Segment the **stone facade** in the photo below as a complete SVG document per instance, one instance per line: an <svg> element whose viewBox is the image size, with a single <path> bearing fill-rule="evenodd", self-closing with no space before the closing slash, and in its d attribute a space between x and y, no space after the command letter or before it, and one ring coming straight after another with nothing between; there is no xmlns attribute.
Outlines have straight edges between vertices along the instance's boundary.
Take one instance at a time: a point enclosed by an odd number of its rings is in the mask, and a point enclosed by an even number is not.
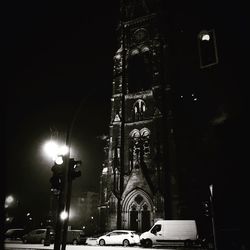
<svg viewBox="0 0 250 250"><path fill-rule="evenodd" d="M118 29L118 49L114 56L113 81L113 91L111 101L111 113L110 132L105 151L106 156L101 177L101 200L99 209L100 213L101 228L105 231L118 228L129 229L143 232L150 228L157 219L166 217L166 206L167 186L168 166L166 162L166 146L171 147L167 138L171 138L171 110L166 101L169 87L165 82L164 72L165 62L164 56L166 45L165 39L159 28L159 18L156 6L156 1L121 1L121 22Z"/></svg>

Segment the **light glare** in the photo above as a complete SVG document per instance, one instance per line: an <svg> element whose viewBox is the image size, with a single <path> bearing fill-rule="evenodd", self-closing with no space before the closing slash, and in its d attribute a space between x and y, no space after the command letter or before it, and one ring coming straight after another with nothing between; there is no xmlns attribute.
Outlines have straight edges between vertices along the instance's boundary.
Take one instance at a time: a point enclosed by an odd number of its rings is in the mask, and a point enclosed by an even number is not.
<svg viewBox="0 0 250 250"><path fill-rule="evenodd" d="M69 148L65 145L61 146L58 150L58 154L62 155L66 155L69 151Z"/></svg>
<svg viewBox="0 0 250 250"><path fill-rule="evenodd" d="M209 34L204 34L201 36L201 40L204 41L209 41L210 39L210 38Z"/></svg>
<svg viewBox="0 0 250 250"><path fill-rule="evenodd" d="M60 215L61 220L63 220L67 219L68 215L68 214L66 211L62 211Z"/></svg>
<svg viewBox="0 0 250 250"><path fill-rule="evenodd" d="M58 151L58 147L57 143L53 141L48 141L50 142L45 143L44 148L44 150L46 154L47 155L53 159L56 157Z"/></svg>
<svg viewBox="0 0 250 250"><path fill-rule="evenodd" d="M44 150L47 156L49 156L54 162L57 159L58 155L65 155L69 152L69 148L65 145L59 145L54 141L50 141L46 143L45 142L44 149Z"/></svg>
<svg viewBox="0 0 250 250"><path fill-rule="evenodd" d="M13 202L14 200L13 196L9 195L10 196L6 197L6 203L9 204Z"/></svg>
<svg viewBox="0 0 250 250"><path fill-rule="evenodd" d="M56 164L61 165L63 162L63 158L60 154L60 156L57 156L55 159Z"/></svg>

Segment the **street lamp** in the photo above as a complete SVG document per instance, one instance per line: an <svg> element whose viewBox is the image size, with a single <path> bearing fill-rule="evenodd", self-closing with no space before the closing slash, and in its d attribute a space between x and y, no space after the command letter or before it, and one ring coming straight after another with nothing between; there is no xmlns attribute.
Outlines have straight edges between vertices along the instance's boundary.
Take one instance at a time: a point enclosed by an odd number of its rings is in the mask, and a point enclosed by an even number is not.
<svg viewBox="0 0 250 250"><path fill-rule="evenodd" d="M46 155L50 157L53 161L56 161L58 157L58 156L62 156L67 154L69 151L69 150L68 146L64 145L59 145L58 142L54 141L55 140L51 140L45 143L43 148Z"/></svg>
<svg viewBox="0 0 250 250"><path fill-rule="evenodd" d="M68 217L68 212L66 211L62 211L60 214L60 219L63 221L67 219Z"/></svg>
<svg viewBox="0 0 250 250"><path fill-rule="evenodd" d="M198 35L198 45L200 61L200 68L205 68L214 65L218 63L218 57L216 41L215 33L214 29L210 30L202 30Z"/></svg>
<svg viewBox="0 0 250 250"><path fill-rule="evenodd" d="M52 221L52 212L53 194L59 194L60 190L58 190L60 185L61 177L56 173L55 168L55 167L59 167L60 168L63 163L63 157L69 152L69 148L65 145L60 145L57 141L51 140L45 143L43 147L45 153L49 158L53 160L55 164L52 168L53 175L50 180L52 186L51 190L51 194L49 208L49 213L48 217L47 224L46 238L44 243L45 247L50 245L50 228ZM54 184L58 182L59 180L59 186Z"/></svg>
<svg viewBox="0 0 250 250"><path fill-rule="evenodd" d="M8 209L11 205L12 206L15 201L15 198L11 195L9 195L5 198L5 202L4 206L6 210L5 213L5 222L7 223L11 223L13 221L14 217L12 216L10 216Z"/></svg>
<svg viewBox="0 0 250 250"><path fill-rule="evenodd" d="M10 196L7 196L5 200L5 204L9 205L14 202L14 197L12 195L8 195Z"/></svg>
<svg viewBox="0 0 250 250"><path fill-rule="evenodd" d="M207 33L204 33L200 34L200 39L203 41L209 41L210 39L210 35Z"/></svg>
<svg viewBox="0 0 250 250"><path fill-rule="evenodd" d="M82 161L77 161L73 158L70 158L69 141L71 130L70 128L67 133L66 145L59 145L56 141L50 140L44 144L44 151L47 156L51 157L54 162L54 164L51 169L54 175L50 178L51 190L54 194L58 194L58 209L56 226L55 235L55 240L54 249L60 249L61 239L61 230L63 226L62 243L62 248L65 249L67 230L67 225L69 217L70 200L72 180L76 178L81 176L81 172L78 168ZM48 225L47 229L46 238L44 245L50 245L49 234L50 229ZM52 208L52 202L50 202L50 215Z"/></svg>
<svg viewBox="0 0 250 250"><path fill-rule="evenodd" d="M66 135L66 146L60 147L61 152L57 151L58 155L62 155L65 157L61 158L66 161L63 164L63 183L61 192L59 194L59 203L58 212L65 211L69 214L70 206L70 202L71 190L72 180L81 175L80 171L77 170L77 166L79 165L80 161L75 161L74 158L70 158L70 153L71 137L73 128L78 115L84 102L88 96L92 96L90 91L88 95L82 100L78 107L73 114L72 118L68 125ZM57 222L55 236L54 246L54 250L61 250L59 249L65 250L66 248L67 229L69 216L68 215L62 223L60 222L60 218ZM61 235L61 229L62 231L62 238Z"/></svg>

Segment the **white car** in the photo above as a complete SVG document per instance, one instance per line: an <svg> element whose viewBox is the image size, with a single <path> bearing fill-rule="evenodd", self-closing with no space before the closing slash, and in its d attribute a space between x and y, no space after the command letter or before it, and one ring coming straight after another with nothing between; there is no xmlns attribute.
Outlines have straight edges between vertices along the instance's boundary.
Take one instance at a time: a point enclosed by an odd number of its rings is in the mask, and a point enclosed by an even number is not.
<svg viewBox="0 0 250 250"><path fill-rule="evenodd" d="M97 239L97 244L101 246L108 245L121 245L126 246L139 244L140 243L140 239L138 234L134 231L128 230L115 230L110 232L105 235L101 236Z"/></svg>

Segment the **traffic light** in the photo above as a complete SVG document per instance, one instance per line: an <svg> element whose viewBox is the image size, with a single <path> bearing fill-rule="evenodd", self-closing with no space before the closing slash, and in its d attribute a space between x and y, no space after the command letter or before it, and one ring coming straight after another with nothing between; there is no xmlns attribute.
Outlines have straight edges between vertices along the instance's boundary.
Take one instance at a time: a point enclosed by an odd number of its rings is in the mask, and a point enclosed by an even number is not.
<svg viewBox="0 0 250 250"><path fill-rule="evenodd" d="M214 65L218 63L218 58L216 41L214 29L208 31L206 30L201 31L198 35L198 45L200 61L200 68L205 68Z"/></svg>
<svg viewBox="0 0 250 250"><path fill-rule="evenodd" d="M202 209L203 215L207 217L211 215L210 210L210 206L208 201L204 201L203 203L202 201Z"/></svg>
<svg viewBox="0 0 250 250"><path fill-rule="evenodd" d="M50 178L51 188L54 190L58 190L59 192L62 188L63 169L63 157L61 156L59 156L59 160L58 158L54 163L54 164L51 169L51 170L53 173L52 177Z"/></svg>
<svg viewBox="0 0 250 250"><path fill-rule="evenodd" d="M79 161L75 161L74 158L70 158L69 163L69 168L71 179L74 180L76 178L81 176L81 172L78 168L81 164L83 162Z"/></svg>

